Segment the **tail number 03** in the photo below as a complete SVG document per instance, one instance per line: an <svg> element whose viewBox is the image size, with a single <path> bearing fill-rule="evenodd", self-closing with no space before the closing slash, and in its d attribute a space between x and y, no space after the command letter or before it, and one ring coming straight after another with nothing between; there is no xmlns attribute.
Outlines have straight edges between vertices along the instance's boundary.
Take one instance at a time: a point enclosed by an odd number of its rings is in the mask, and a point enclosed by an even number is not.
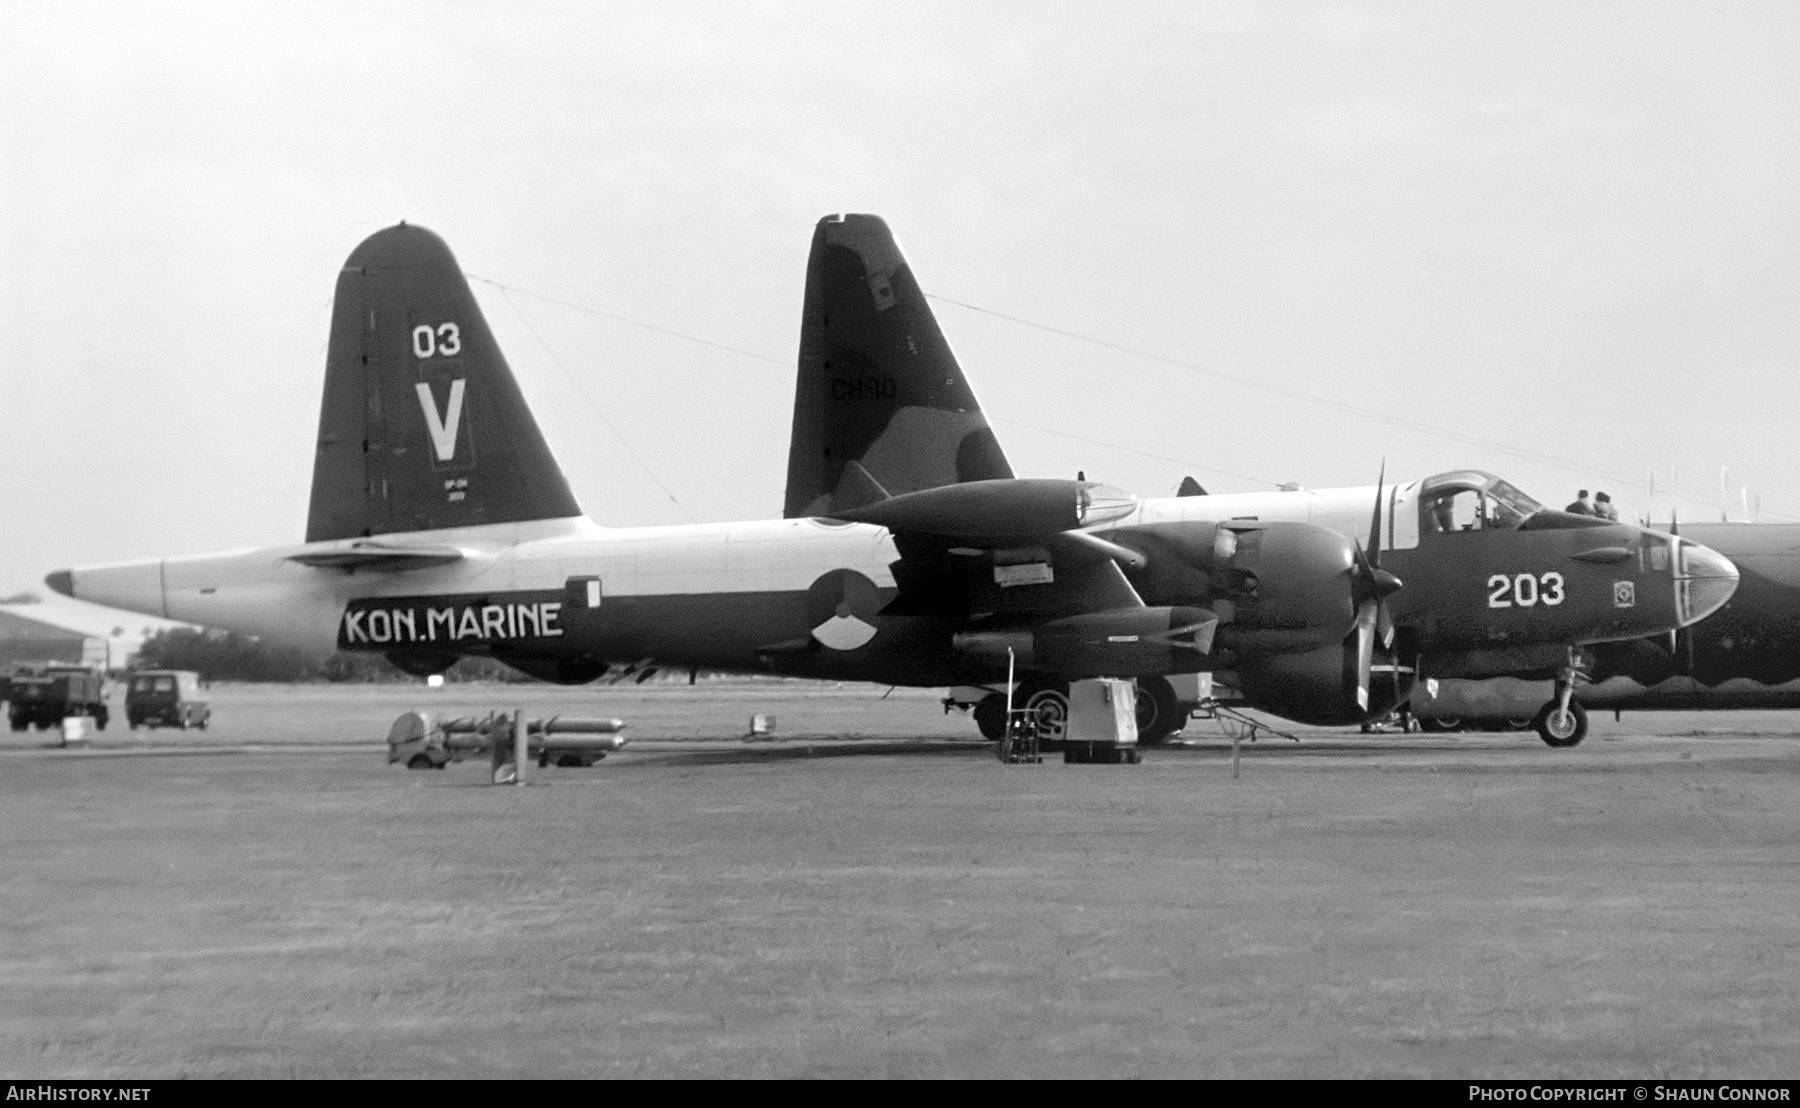
<svg viewBox="0 0 1800 1108"><path fill-rule="evenodd" d="M1551 606L1560 605L1565 599L1565 579L1561 573L1553 571L1537 576L1526 574L1509 575L1497 574L1488 577L1488 608L1530 607L1540 604Z"/></svg>
<svg viewBox="0 0 1800 1108"><path fill-rule="evenodd" d="M456 322L446 322L436 326L422 325L416 326L411 333L413 352L416 358L423 360L436 356L453 357L461 352L460 329Z"/></svg>

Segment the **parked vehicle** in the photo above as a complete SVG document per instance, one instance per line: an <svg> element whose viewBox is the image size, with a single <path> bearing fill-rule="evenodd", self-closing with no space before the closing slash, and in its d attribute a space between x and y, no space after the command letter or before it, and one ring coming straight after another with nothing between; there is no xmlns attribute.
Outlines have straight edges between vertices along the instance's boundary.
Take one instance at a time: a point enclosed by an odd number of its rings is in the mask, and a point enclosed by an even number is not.
<svg viewBox="0 0 1800 1108"><path fill-rule="evenodd" d="M36 671L18 670L9 678L7 692L9 722L13 731L23 731L34 725L41 730L59 726L65 717L92 716L98 729L105 729L109 718L105 697L105 680L101 673L88 667L53 664Z"/></svg>
<svg viewBox="0 0 1800 1108"><path fill-rule="evenodd" d="M210 718L209 702L201 698L198 673L191 671L164 670L146 670L132 673L124 700L128 724L133 730L141 725L207 729Z"/></svg>

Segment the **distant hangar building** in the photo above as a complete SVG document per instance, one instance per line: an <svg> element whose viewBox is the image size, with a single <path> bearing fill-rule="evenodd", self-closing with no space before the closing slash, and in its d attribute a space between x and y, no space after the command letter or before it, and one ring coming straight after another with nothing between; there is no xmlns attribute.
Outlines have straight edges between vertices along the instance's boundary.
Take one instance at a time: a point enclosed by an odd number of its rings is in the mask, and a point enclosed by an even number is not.
<svg viewBox="0 0 1800 1108"><path fill-rule="evenodd" d="M0 611L0 668L6 668L15 663L46 661L77 663L106 667L110 663L108 642L105 637L29 618L18 613L17 609L9 607Z"/></svg>
<svg viewBox="0 0 1800 1108"><path fill-rule="evenodd" d="M149 635L162 630L186 625L83 604L9 600L0 603L0 675L10 670L14 663L47 661L85 664L116 670L129 666Z"/></svg>

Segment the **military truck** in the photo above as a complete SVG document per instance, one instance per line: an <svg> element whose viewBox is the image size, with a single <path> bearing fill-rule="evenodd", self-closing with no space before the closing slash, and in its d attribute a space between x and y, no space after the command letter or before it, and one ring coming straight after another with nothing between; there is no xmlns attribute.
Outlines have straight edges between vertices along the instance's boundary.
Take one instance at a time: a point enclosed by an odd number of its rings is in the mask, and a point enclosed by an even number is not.
<svg viewBox="0 0 1800 1108"><path fill-rule="evenodd" d="M103 674L88 667L53 664L39 669L16 671L10 676L7 693L9 722L13 731L23 731L35 725L40 731L59 726L65 717L91 716L99 730L106 727L109 715L105 699L105 680Z"/></svg>

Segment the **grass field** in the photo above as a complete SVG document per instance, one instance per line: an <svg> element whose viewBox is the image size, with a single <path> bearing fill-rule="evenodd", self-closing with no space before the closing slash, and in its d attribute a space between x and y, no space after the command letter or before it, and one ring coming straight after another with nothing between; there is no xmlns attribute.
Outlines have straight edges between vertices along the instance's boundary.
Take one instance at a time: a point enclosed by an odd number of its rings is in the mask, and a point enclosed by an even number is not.
<svg viewBox="0 0 1800 1108"><path fill-rule="evenodd" d="M213 688L215 726L205 733L107 731L89 751L50 750L39 733L0 739L0 998L0 1073L10 1077L1180 1077L1794 1077L1800 1061L1800 717L1786 712L1601 718L1583 746L1556 752L1527 736L1369 736L1311 731L1246 747L1239 779L1218 733L1195 723L1200 745L1148 752L1141 766L1003 766L926 692L761 683L591 688ZM482 762L416 773L384 765L386 725L409 706L454 713L517 705L534 712L622 715L635 746L592 769L537 771L531 788L492 787ZM755 712L776 714L780 742L740 743Z"/></svg>

